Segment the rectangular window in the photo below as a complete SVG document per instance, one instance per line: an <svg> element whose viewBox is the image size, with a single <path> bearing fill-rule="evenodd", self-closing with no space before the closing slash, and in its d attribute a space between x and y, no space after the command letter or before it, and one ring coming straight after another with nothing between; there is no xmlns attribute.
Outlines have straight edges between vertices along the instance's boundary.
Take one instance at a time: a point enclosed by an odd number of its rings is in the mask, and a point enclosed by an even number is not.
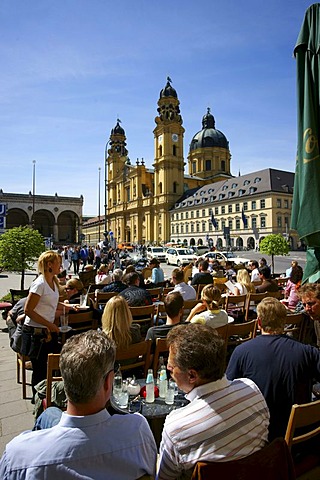
<svg viewBox="0 0 320 480"><path fill-rule="evenodd" d="M190 232L189 231L189 225L187 224L186 223L185 228L186 233Z"/></svg>
<svg viewBox="0 0 320 480"><path fill-rule="evenodd" d="M225 226L225 222L223 219L221 222L221 228L223 231Z"/></svg>
<svg viewBox="0 0 320 480"><path fill-rule="evenodd" d="M202 217L205 217L206 216L205 209L203 209L202 212Z"/></svg>
<svg viewBox="0 0 320 480"><path fill-rule="evenodd" d="M255 217L253 218L252 219L252 227L253 229L257 227L257 218Z"/></svg>
<svg viewBox="0 0 320 480"><path fill-rule="evenodd" d="M241 228L240 223L240 219L236 219L236 230L239 230Z"/></svg>
<svg viewBox="0 0 320 480"><path fill-rule="evenodd" d="M212 167L211 166L211 160L206 160L205 163L205 167L206 171L211 171Z"/></svg>
<svg viewBox="0 0 320 480"><path fill-rule="evenodd" d="M191 211L191 218L194 218L194 213L195 212Z"/></svg>
<svg viewBox="0 0 320 480"><path fill-rule="evenodd" d="M263 209L265 208L265 199L261 199L263 200L260 200L260 208Z"/></svg>
<svg viewBox="0 0 320 480"><path fill-rule="evenodd" d="M185 218L188 219L189 215L189 214L187 211L185 214Z"/></svg>
<svg viewBox="0 0 320 480"><path fill-rule="evenodd" d="M231 231L233 227L233 221L231 220L228 221L228 226Z"/></svg>
<svg viewBox="0 0 320 480"><path fill-rule="evenodd" d="M200 225L198 222L196 225L196 232L200 232Z"/></svg>
<svg viewBox="0 0 320 480"><path fill-rule="evenodd" d="M215 215L218 215L219 214L219 210L218 207L215 207Z"/></svg>
<svg viewBox="0 0 320 480"><path fill-rule="evenodd" d="M191 227L191 233L195 232L194 231L194 225L192 222Z"/></svg>
<svg viewBox="0 0 320 480"><path fill-rule="evenodd" d="M277 199L277 200L276 204L277 208L281 208L282 204L281 199Z"/></svg>
<svg viewBox="0 0 320 480"><path fill-rule="evenodd" d="M235 207L235 211L238 212L240 212L240 204L238 203L236 203Z"/></svg>
<svg viewBox="0 0 320 480"><path fill-rule="evenodd" d="M277 218L277 225L280 229L282 226L282 218L283 217L279 216Z"/></svg>
<svg viewBox="0 0 320 480"><path fill-rule="evenodd" d="M225 206L221 206L221 214L225 214Z"/></svg>
<svg viewBox="0 0 320 480"><path fill-rule="evenodd" d="M243 204L243 210L246 211L248 210L248 204L249 203L245 202Z"/></svg>
<svg viewBox="0 0 320 480"><path fill-rule="evenodd" d="M192 173L195 174L196 172L196 162L193 162L192 165Z"/></svg>
<svg viewBox="0 0 320 480"><path fill-rule="evenodd" d="M232 213L232 204L229 204L228 207L228 213Z"/></svg>
<svg viewBox="0 0 320 480"><path fill-rule="evenodd" d="M199 210L197 210L196 213L196 217L199 218L200 214Z"/></svg>
<svg viewBox="0 0 320 480"><path fill-rule="evenodd" d="M256 201L255 200L251 202L251 206L252 210L255 210L256 208Z"/></svg>
<svg viewBox="0 0 320 480"><path fill-rule="evenodd" d="M266 216L265 218L264 216L260 218L260 224L261 228L265 228L266 226Z"/></svg>
<svg viewBox="0 0 320 480"><path fill-rule="evenodd" d="M289 208L289 202L286 198L286 200L284 200L284 208L287 209Z"/></svg>

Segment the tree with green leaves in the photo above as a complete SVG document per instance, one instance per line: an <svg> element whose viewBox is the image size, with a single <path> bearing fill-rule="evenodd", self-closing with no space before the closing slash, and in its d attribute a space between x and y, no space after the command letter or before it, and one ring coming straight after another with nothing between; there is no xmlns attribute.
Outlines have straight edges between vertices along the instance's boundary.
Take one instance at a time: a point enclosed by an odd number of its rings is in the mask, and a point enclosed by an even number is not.
<svg viewBox="0 0 320 480"><path fill-rule="evenodd" d="M44 239L40 233L36 230L34 230L27 226L24 227L20 226L8 230L0 236L0 265L2 270L21 273L21 285L20 287L23 291L24 287L25 271L33 268L34 263L45 249Z"/></svg>
<svg viewBox="0 0 320 480"><path fill-rule="evenodd" d="M260 252L264 253L271 256L272 268L272 273L274 273L274 255L288 255L289 251L289 242L280 234L270 234L260 241L259 246Z"/></svg>

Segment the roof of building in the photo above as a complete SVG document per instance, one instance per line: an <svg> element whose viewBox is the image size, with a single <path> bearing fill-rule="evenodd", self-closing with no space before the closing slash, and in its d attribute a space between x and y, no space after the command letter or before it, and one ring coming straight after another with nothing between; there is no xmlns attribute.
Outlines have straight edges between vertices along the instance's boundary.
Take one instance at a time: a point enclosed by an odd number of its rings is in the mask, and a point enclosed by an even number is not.
<svg viewBox="0 0 320 480"><path fill-rule="evenodd" d="M167 97L172 97L177 98L177 93L175 89L171 86L171 80L168 76L166 85L160 92L160 98Z"/></svg>
<svg viewBox="0 0 320 480"><path fill-rule="evenodd" d="M263 170L232 178L203 186L196 189L189 190L184 193L171 209L182 208L187 208L193 206L199 206L205 204L212 204L215 202L222 202L232 199L236 200L248 196L266 193L266 192L293 193L294 173L280 170L270 169Z"/></svg>
<svg viewBox="0 0 320 480"><path fill-rule="evenodd" d="M194 135L191 141L190 146L190 151L202 148L215 147L219 147L229 149L229 143L227 139L223 133L215 128L215 121L214 117L210 112L210 108L208 108L207 113L203 116L202 121L202 129Z"/></svg>

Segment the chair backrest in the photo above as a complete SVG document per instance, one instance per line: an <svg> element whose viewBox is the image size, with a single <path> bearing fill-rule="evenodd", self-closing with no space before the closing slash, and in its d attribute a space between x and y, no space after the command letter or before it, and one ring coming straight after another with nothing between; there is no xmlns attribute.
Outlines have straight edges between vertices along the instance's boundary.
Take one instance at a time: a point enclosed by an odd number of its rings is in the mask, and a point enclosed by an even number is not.
<svg viewBox="0 0 320 480"><path fill-rule="evenodd" d="M300 341L303 341L304 333L304 327L305 321L304 323L305 316L301 313L295 313L293 314L287 314L286 324L285 326L284 333Z"/></svg>
<svg viewBox="0 0 320 480"><path fill-rule="evenodd" d="M144 324L149 324L150 327L153 326L153 322L155 311L155 306L153 305L148 305L144 306L139 306L135 307L129 306L133 319L134 324L135 323Z"/></svg>
<svg viewBox="0 0 320 480"><path fill-rule="evenodd" d="M187 283L191 279L192 275L192 267L187 267L184 271L184 282Z"/></svg>
<svg viewBox="0 0 320 480"><path fill-rule="evenodd" d="M118 295L118 292L97 292L95 302L95 308L99 308L103 309L107 302L114 296Z"/></svg>
<svg viewBox="0 0 320 480"><path fill-rule="evenodd" d="M14 305L21 299L27 297L29 293L29 289L19 290L14 289L10 289L11 298L11 302L13 306Z"/></svg>
<svg viewBox="0 0 320 480"><path fill-rule="evenodd" d="M152 273L152 269L148 267L146 267L142 269L141 273L142 275L145 280L149 278L150 276L151 278Z"/></svg>
<svg viewBox="0 0 320 480"><path fill-rule="evenodd" d="M253 312L252 307L253 304L256 305L264 298L269 295L266 294L268 293L249 293L248 295L247 293L246 305L245 309L246 307L245 321L248 321L251 313Z"/></svg>
<svg viewBox="0 0 320 480"><path fill-rule="evenodd" d="M229 324L228 324L221 326L217 328L216 329L216 330L218 334L225 342L227 345L228 334L229 328Z"/></svg>
<svg viewBox="0 0 320 480"><path fill-rule="evenodd" d="M96 269L92 270L79 272L79 278L83 284L85 288L87 288L91 285L89 284L95 284L95 279L97 272L97 270Z"/></svg>
<svg viewBox="0 0 320 480"><path fill-rule="evenodd" d="M170 292L174 290L174 287L164 287L163 290L163 297L164 297Z"/></svg>
<svg viewBox="0 0 320 480"><path fill-rule="evenodd" d="M150 294L153 300L161 300L162 294L162 288L160 287L156 287L154 288L147 288L148 293Z"/></svg>
<svg viewBox="0 0 320 480"><path fill-rule="evenodd" d="M60 360L60 354L50 354L48 355L47 366L47 374L46 397L46 408L50 407L52 403L52 383L55 381L61 381L62 379L60 372L59 362ZM57 375L57 372L59 372L59 375Z"/></svg>
<svg viewBox="0 0 320 480"><path fill-rule="evenodd" d="M295 480L295 475L293 461L287 446L285 442L282 438L278 438L260 450L246 457L236 460L221 462L198 462L195 467L191 480L211 480L217 478L222 478L236 480Z"/></svg>
<svg viewBox="0 0 320 480"><path fill-rule="evenodd" d="M226 296L225 309L229 315L234 316L232 315L237 313L237 315L241 314L241 315L245 316L246 306L246 301L247 295L245 294L243 295L228 295Z"/></svg>
<svg viewBox="0 0 320 480"><path fill-rule="evenodd" d="M155 305L156 309L155 320L155 325L159 325L159 320L162 320L162 323L166 323L166 321L167 315L165 309L165 304L162 302L160 302Z"/></svg>
<svg viewBox="0 0 320 480"><path fill-rule="evenodd" d="M150 365L150 356L152 341L148 340L131 345L123 350L117 350L116 355L116 360L120 363L122 371L125 371L137 368L138 367L143 367L144 373L144 377L148 376L147 375L148 369ZM127 363L123 364L120 362L124 360L132 360L132 362L128 364Z"/></svg>
<svg viewBox="0 0 320 480"><path fill-rule="evenodd" d="M284 298L284 295L283 291L280 290L276 292L266 292L267 295L265 296L275 298L279 300L280 300Z"/></svg>
<svg viewBox="0 0 320 480"><path fill-rule="evenodd" d="M69 326L73 329L69 333L71 335L84 332L92 329L96 330L98 326L98 322L97 319L93 318L93 310L82 313L77 313L69 314L68 319ZM69 335L63 332L61 334L61 343L64 344L66 339Z"/></svg>
<svg viewBox="0 0 320 480"><path fill-rule="evenodd" d="M285 437L289 450L294 445L311 439L320 434L320 400L305 404L298 405L296 403L292 406ZM296 436L296 429L300 429L303 428L303 433L299 432Z"/></svg>
<svg viewBox="0 0 320 480"><path fill-rule="evenodd" d="M162 354L166 354L166 357L168 357L169 349L167 345L167 339L165 338L157 338L156 341L156 346L153 358L153 370L154 378L156 378L157 374L159 360L159 356Z"/></svg>
<svg viewBox="0 0 320 480"><path fill-rule="evenodd" d="M193 307L199 303L199 300L195 299L196 300L186 300L184 301L184 305L183 316L181 321L184 322L188 316L190 312L190 311Z"/></svg>
<svg viewBox="0 0 320 480"><path fill-rule="evenodd" d="M228 324L228 347L232 346L236 346L245 342L255 337L256 335L257 323L257 319L239 324L233 323Z"/></svg>

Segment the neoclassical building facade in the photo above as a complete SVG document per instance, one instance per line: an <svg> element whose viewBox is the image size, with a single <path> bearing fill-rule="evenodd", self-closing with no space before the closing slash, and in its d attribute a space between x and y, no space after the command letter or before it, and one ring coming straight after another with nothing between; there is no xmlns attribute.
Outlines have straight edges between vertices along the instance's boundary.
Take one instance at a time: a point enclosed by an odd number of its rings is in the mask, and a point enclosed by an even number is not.
<svg viewBox="0 0 320 480"><path fill-rule="evenodd" d="M54 196L44 195L34 195L30 192L27 194L5 193L1 188L0 193L0 203L6 206L5 228L8 229L18 226L30 225L39 231L45 238L49 238L56 243L76 243L81 241L81 229L82 219L83 197L62 197L55 194Z"/></svg>

